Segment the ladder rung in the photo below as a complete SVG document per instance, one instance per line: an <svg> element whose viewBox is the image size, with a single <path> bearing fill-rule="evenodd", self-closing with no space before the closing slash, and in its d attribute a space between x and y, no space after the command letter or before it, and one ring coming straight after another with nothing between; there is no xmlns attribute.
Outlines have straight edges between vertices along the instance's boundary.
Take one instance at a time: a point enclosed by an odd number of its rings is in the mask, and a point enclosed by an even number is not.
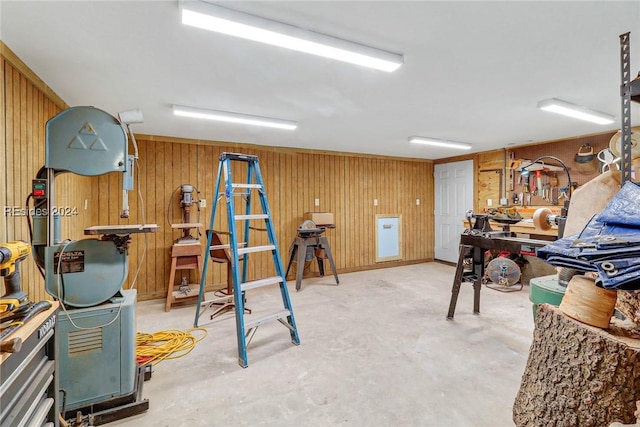
<svg viewBox="0 0 640 427"><path fill-rule="evenodd" d="M267 219L270 217L266 214L251 214L249 215L236 215L234 216L235 220L243 220L262 219Z"/></svg>
<svg viewBox="0 0 640 427"><path fill-rule="evenodd" d="M231 187L234 188L248 188L261 189L262 187L263 186L259 184L245 183L231 183Z"/></svg>
<svg viewBox="0 0 640 427"><path fill-rule="evenodd" d="M290 311L286 309L270 314L245 322L245 330L249 330L258 326L264 323L280 319L283 319L290 316Z"/></svg>
<svg viewBox="0 0 640 427"><path fill-rule="evenodd" d="M238 250L238 255L241 255L249 253L259 252L270 251L275 250L275 245L266 245L264 246L259 246L240 248Z"/></svg>
<svg viewBox="0 0 640 427"><path fill-rule="evenodd" d="M211 250L226 249L230 249L230 244L223 244L221 245L213 245L208 248ZM242 247L246 246L246 242L239 242L238 245L238 247Z"/></svg>
<svg viewBox="0 0 640 427"><path fill-rule="evenodd" d="M250 193L248 192L232 192L231 195L236 197L250 195ZM217 194L219 199L226 196L226 194L225 192L221 192Z"/></svg>
<svg viewBox="0 0 640 427"><path fill-rule="evenodd" d="M262 279L246 282L241 285L241 290L244 291L260 287L266 286L284 282L283 278L279 276L264 278Z"/></svg>

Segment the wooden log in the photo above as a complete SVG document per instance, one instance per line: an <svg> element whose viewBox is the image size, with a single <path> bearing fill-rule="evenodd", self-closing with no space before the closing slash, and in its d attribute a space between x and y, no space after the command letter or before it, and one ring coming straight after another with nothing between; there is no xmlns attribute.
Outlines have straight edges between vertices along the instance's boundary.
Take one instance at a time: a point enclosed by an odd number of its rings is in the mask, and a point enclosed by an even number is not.
<svg viewBox="0 0 640 427"><path fill-rule="evenodd" d="M517 426L591 427L606 426L614 422L635 423L636 401L640 399L640 330L631 322L622 322L614 318L610 327L606 330L583 324L565 315L556 307L543 303L537 313L533 340L524 374L513 408L513 420Z"/></svg>
<svg viewBox="0 0 640 427"><path fill-rule="evenodd" d="M640 291L618 291L618 297L616 305L616 308L626 316L630 320L636 324L640 326Z"/></svg>

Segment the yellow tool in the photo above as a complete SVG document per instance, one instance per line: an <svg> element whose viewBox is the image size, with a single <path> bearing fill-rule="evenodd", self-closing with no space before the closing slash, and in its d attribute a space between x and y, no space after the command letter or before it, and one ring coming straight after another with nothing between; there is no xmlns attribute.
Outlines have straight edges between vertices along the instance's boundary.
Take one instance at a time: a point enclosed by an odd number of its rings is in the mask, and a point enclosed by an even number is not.
<svg viewBox="0 0 640 427"><path fill-rule="evenodd" d="M31 247L28 243L21 241L14 241L6 243L0 243L0 276L4 276L5 294L0 298L5 299L15 299L21 302L27 299L28 295L21 290L21 285L19 263L31 254Z"/></svg>
<svg viewBox="0 0 640 427"><path fill-rule="evenodd" d="M18 299L12 298L0 298L0 313L11 311L15 308L16 308L20 305L20 301Z"/></svg>

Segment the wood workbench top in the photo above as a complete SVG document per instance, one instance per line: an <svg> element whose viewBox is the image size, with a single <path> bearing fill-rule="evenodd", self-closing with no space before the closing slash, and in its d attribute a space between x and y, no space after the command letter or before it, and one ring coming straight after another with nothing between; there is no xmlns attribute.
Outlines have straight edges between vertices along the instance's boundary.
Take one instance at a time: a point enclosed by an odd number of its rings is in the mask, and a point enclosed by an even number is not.
<svg viewBox="0 0 640 427"><path fill-rule="evenodd" d="M41 326L43 322L57 310L59 306L59 302L55 301L52 301L52 306L48 309L37 314L23 325L15 330L4 338L3 341L9 340L15 338L20 338L24 341ZM9 357L13 353L0 353L0 364Z"/></svg>

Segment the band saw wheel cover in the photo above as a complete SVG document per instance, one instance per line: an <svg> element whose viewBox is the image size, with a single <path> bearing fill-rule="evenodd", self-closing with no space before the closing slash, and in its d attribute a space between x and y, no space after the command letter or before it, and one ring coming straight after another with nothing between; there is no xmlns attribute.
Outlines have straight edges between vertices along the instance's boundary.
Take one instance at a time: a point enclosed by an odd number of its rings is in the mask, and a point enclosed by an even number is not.
<svg viewBox="0 0 640 427"><path fill-rule="evenodd" d="M636 126L631 128L631 159L640 158L640 127ZM617 131L611 138L609 143L609 147L612 153L617 157L621 157L621 131Z"/></svg>
<svg viewBox="0 0 640 427"><path fill-rule="evenodd" d="M538 229L546 231L551 229L551 225L548 220L551 213L550 209L546 208L538 208L534 213L532 219L533 219L533 223L536 229Z"/></svg>

